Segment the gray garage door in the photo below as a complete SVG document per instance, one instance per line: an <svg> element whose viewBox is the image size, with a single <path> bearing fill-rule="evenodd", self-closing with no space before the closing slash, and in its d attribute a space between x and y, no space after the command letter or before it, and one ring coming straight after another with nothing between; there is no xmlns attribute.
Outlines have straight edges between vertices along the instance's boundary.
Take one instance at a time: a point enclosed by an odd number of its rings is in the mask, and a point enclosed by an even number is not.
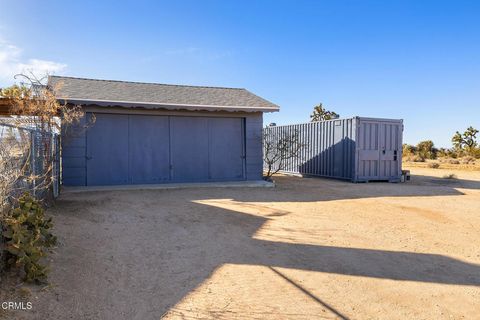
<svg viewBox="0 0 480 320"><path fill-rule="evenodd" d="M95 114L96 120L94 124L87 132L87 185L148 184L170 182L192 182L238 180L244 180L244 123L243 118L185 117L169 116L118 115L110 114Z"/></svg>

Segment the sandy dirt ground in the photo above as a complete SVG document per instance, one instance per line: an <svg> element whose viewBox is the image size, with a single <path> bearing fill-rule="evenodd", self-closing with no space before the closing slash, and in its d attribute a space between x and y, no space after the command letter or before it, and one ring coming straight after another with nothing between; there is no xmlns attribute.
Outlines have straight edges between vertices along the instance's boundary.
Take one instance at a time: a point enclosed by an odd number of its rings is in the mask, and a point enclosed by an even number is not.
<svg viewBox="0 0 480 320"><path fill-rule="evenodd" d="M276 177L277 187L268 189L226 188L100 192L62 195L54 208L49 210L55 221L60 244L51 258L51 285L45 288L31 287L26 299L33 302L33 310L7 313L8 319L140 319L239 319L480 319L480 172L456 172L437 169L412 168L413 181L403 184L373 183L359 184L319 178ZM455 172L457 179L441 178Z"/></svg>

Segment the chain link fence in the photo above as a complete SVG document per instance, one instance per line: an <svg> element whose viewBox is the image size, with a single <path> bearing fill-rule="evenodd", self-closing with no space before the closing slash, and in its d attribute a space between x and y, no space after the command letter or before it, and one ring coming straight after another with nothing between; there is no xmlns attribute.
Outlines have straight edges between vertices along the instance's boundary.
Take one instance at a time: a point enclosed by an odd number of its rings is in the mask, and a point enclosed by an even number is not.
<svg viewBox="0 0 480 320"><path fill-rule="evenodd" d="M0 194L1 198L0 207L0 215L6 215L17 198L26 192L38 199L48 203L58 196L60 184L60 136L55 133L47 133L36 130L33 128L24 128L8 123L0 123ZM1 257L3 250L0 250L0 260L3 264L3 257ZM0 224L0 230L4 229ZM1 270L4 265L0 265Z"/></svg>

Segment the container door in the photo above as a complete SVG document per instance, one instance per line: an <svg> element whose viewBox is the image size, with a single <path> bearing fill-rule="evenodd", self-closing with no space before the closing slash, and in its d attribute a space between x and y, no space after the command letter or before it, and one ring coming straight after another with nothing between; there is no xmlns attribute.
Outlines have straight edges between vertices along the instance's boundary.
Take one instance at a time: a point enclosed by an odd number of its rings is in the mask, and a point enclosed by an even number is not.
<svg viewBox="0 0 480 320"><path fill-rule="evenodd" d="M402 124L385 122L380 124L380 145L381 149L380 153L379 172L379 179L384 180L395 180L400 178L401 174L401 147L402 143L401 139L402 133Z"/></svg>
<svg viewBox="0 0 480 320"><path fill-rule="evenodd" d="M376 180L380 179L379 171L380 153L380 146L379 142L380 132L380 126L379 122L360 120L357 141L358 148L357 179L355 180L361 181Z"/></svg>

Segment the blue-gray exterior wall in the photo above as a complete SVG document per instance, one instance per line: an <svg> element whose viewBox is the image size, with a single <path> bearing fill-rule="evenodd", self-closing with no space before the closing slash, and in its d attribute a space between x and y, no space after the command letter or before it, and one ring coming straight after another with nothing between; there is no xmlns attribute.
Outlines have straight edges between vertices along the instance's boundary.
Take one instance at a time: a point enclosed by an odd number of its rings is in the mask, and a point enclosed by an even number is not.
<svg viewBox="0 0 480 320"><path fill-rule="evenodd" d="M254 115L249 113L245 118L245 123L246 161L246 180L260 180L263 175L263 154L262 143L263 115L260 113Z"/></svg>
<svg viewBox="0 0 480 320"><path fill-rule="evenodd" d="M117 108L108 109L95 107L86 107L85 112L102 113L133 114L160 115L212 117L239 117L245 119L244 137L245 141L245 180L258 180L262 179L263 171L263 161L262 138L263 117L261 112L252 113L240 112L198 112L180 111L176 112L168 111L146 111ZM62 140L62 179L63 185L70 186L85 186L87 183L86 162L87 144L86 127L89 125L84 118L77 125L64 128Z"/></svg>
<svg viewBox="0 0 480 320"><path fill-rule="evenodd" d="M67 127L63 126L62 131L62 155L61 159L62 167L62 183L65 185L78 186L82 186L86 185L86 138L85 127L86 123L85 118L82 118L79 123Z"/></svg>

